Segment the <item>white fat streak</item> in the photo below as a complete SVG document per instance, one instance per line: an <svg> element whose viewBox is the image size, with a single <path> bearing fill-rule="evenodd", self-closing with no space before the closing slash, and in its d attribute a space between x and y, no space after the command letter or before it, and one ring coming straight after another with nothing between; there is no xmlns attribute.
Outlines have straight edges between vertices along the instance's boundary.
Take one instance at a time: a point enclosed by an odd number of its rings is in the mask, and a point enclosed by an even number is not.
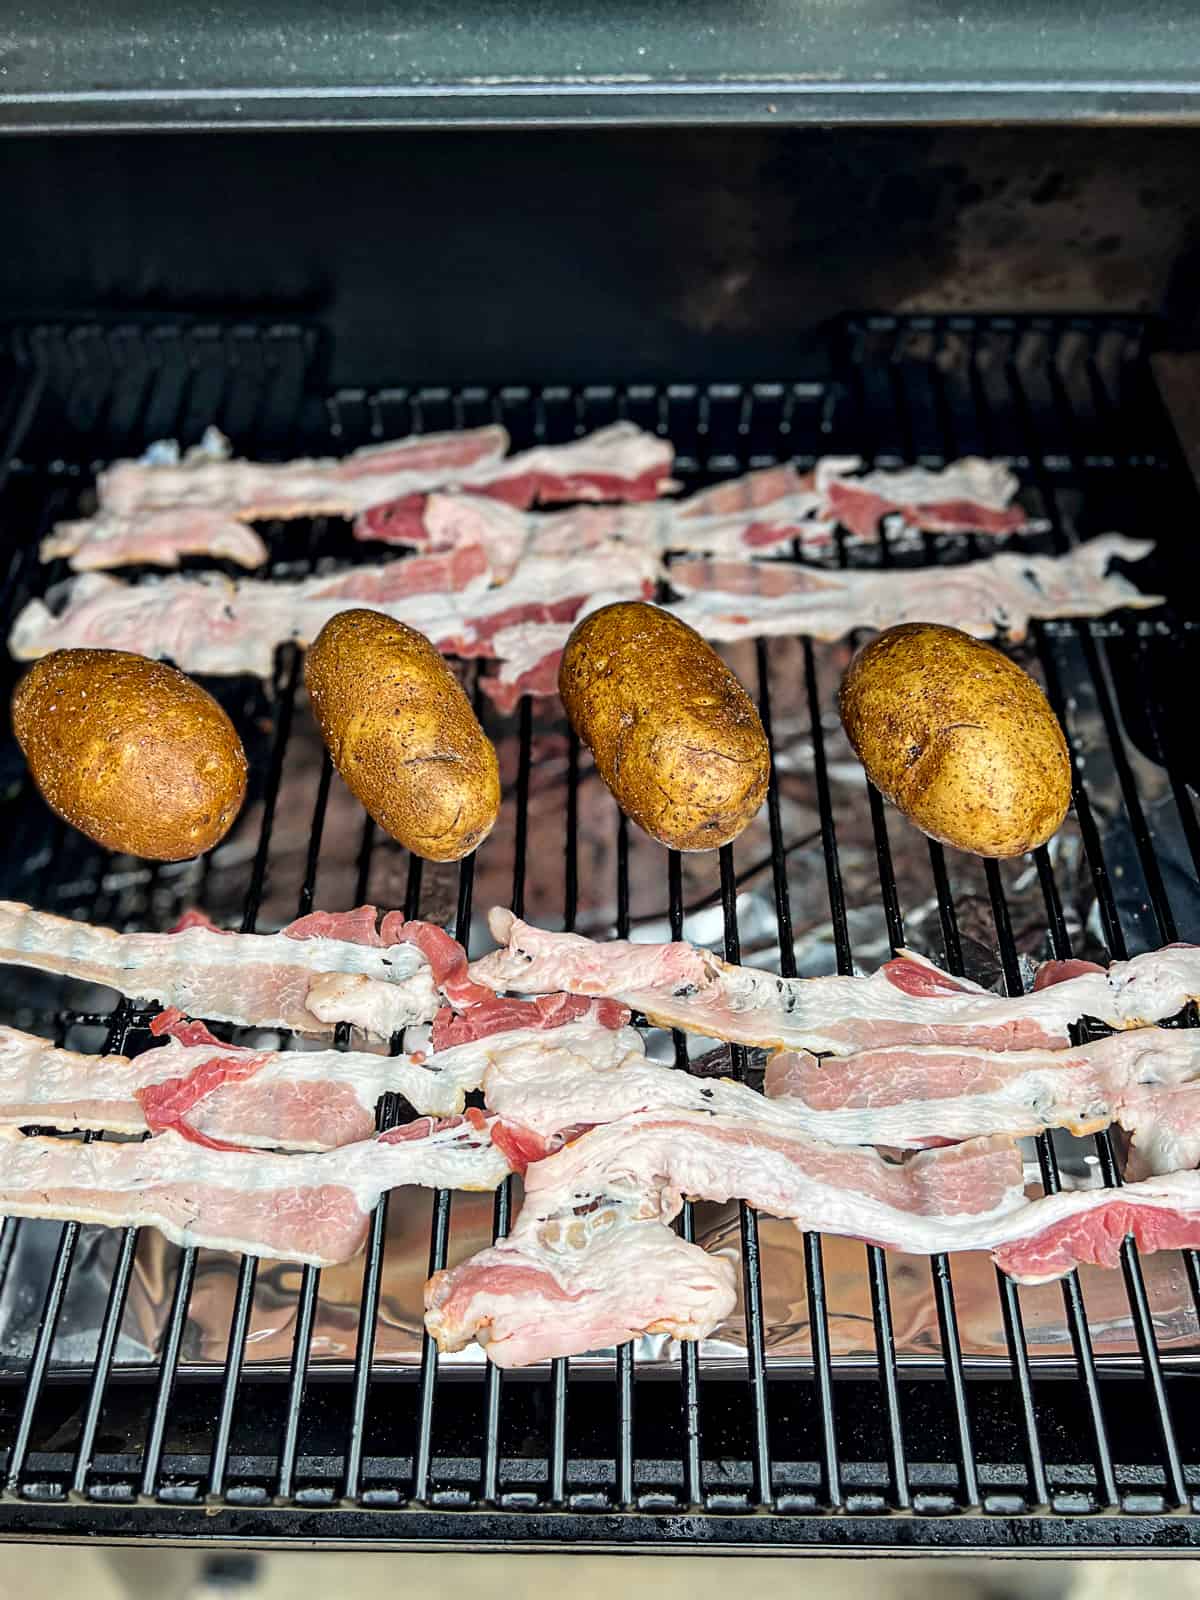
<svg viewBox="0 0 1200 1600"><path fill-rule="evenodd" d="M282 933L266 935L215 932L198 926L173 934L124 933L39 912L19 903L0 902L0 961L106 985L131 998L149 998L216 1020L267 1027L303 1028L313 1022L357 1021L357 1017L339 1014L327 999L320 1012L304 1004L323 974L357 976L354 998L357 1009L368 1012L370 996L384 1008L389 1002L411 1022L428 1020L436 1013L437 995L424 958L413 944L372 947L346 939L323 938L293 939ZM296 997L274 1015L249 1015L225 1002L231 974L256 970L296 974Z"/></svg>
<svg viewBox="0 0 1200 1600"><path fill-rule="evenodd" d="M644 1056L644 1042L639 1032L632 1027L608 1028L585 1016L552 1028L515 1029L489 1035L430 1055L428 1063L451 1075L467 1089L481 1087L488 1069L499 1063L512 1063L516 1073L523 1077L532 1063L573 1056L585 1058L593 1066L602 1070L619 1065L632 1056Z"/></svg>
<svg viewBox="0 0 1200 1600"><path fill-rule="evenodd" d="M98 1222L110 1227L157 1225L176 1243L258 1252L259 1244L249 1232L243 1238L207 1234L202 1214L184 1231L168 1223L142 1197L145 1191L163 1187L213 1186L246 1197L248 1214L255 1198L284 1190L334 1187L345 1192L348 1204L365 1215L389 1190L409 1185L448 1189L491 1190L509 1174L508 1164L485 1136L466 1123L415 1140L387 1143L375 1138L334 1151L285 1154L210 1150L169 1131L143 1142L84 1144L58 1138L25 1137L10 1129L0 1129L0 1185L6 1215ZM305 1240L297 1239L293 1248L271 1250L279 1258L330 1264L306 1251ZM63 1197L63 1191L95 1192L99 1203L95 1210Z"/></svg>
<svg viewBox="0 0 1200 1600"><path fill-rule="evenodd" d="M664 1025L735 1042L847 1054L866 1047L870 1024L994 1029L1017 1023L1034 1024L1065 1042L1068 1028L1087 1015L1116 1028L1135 1027L1169 1018L1200 993L1200 946L1168 947L1019 996L1000 996L956 978L956 991L916 997L896 987L882 970L868 977L832 976L796 980L724 962L710 952L689 946L621 942L597 943L579 935L539 931L498 907L488 916L492 934L505 947L471 965L474 980L497 989L534 993L558 991L615 998ZM932 963L907 951L900 956L936 971Z"/></svg>

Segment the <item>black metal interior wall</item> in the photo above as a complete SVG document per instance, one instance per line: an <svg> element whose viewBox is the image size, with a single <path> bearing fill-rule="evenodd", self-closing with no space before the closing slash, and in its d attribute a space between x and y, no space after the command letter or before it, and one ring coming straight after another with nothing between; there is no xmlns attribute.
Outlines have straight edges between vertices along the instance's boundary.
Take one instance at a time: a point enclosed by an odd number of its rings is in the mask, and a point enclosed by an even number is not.
<svg viewBox="0 0 1200 1600"><path fill-rule="evenodd" d="M550 381L707 379L759 372L820 373L821 330L837 312L866 304L889 310L1166 311L1181 341L1200 323L1200 132L1185 128L735 130L701 127L673 130L185 135L8 140L0 189L0 301L6 317L265 313L315 321L332 337L331 383L377 384L436 375L442 382Z"/></svg>

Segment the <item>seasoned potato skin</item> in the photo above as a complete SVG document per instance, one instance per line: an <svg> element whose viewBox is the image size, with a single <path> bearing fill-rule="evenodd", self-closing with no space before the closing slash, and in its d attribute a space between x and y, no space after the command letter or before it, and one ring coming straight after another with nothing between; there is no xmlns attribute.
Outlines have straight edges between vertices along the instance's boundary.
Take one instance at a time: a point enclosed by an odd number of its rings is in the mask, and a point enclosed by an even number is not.
<svg viewBox="0 0 1200 1600"><path fill-rule="evenodd" d="M641 601L606 605L585 618L570 635L560 667L559 690L573 727L592 752L597 768L625 813L650 835L682 852L713 848L735 839L757 812L769 787L770 753L758 713L741 683L702 637L666 611Z"/></svg>
<svg viewBox="0 0 1200 1600"><path fill-rule="evenodd" d="M872 783L925 833L943 843L986 857L1017 856L1046 842L1062 824L1071 798L1071 763L1063 732L1038 683L1000 651L954 628L931 624L903 624L884 631L860 650L850 664L841 687L840 708L845 730Z"/></svg>
<svg viewBox="0 0 1200 1600"><path fill-rule="evenodd" d="M164 862L187 859L210 849L227 834L245 798L247 766L241 740L223 709L202 687L175 668L131 653L94 649L58 649L37 662L18 685L12 700L13 729L44 799L60 817L108 849Z"/></svg>
<svg viewBox="0 0 1200 1600"><path fill-rule="evenodd" d="M339 775L378 824L415 854L434 861L456 861L477 847L494 825L501 800L497 752L484 733L463 690L437 649L421 633L380 613L362 608L339 613L325 625L306 654L305 677L313 712Z"/></svg>

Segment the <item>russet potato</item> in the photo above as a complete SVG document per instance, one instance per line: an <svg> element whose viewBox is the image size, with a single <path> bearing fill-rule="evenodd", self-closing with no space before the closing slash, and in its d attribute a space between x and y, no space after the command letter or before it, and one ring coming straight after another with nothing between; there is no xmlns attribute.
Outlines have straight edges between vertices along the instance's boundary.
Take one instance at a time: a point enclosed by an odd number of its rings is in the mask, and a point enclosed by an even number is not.
<svg viewBox="0 0 1200 1600"><path fill-rule="evenodd" d="M559 689L570 721L594 757L597 768L625 813L650 835L672 848L689 851L714 848L732 840L744 829L762 804L769 783L770 753L757 710L739 681L702 636L665 610L641 601L606 605L583 619L569 637L560 668Z"/></svg>
<svg viewBox="0 0 1200 1600"><path fill-rule="evenodd" d="M1005 654L959 630L935 624L906 624L887 629L862 648L851 662L841 686L840 711L848 737L874 786L926 834L944 843L984 857L1004 858L1021 854L1046 842L1063 823L1071 798L1071 766L1064 734L1039 684Z"/></svg>
<svg viewBox="0 0 1200 1600"><path fill-rule="evenodd" d="M174 668L129 652L95 649L63 649L41 658L19 683L12 700L13 730L43 797L60 817L108 849L164 862L191 858L211 848L227 834L245 798L247 767L242 742L224 710L202 687Z"/></svg>
<svg viewBox="0 0 1200 1600"><path fill-rule="evenodd" d="M368 608L337 613L322 629L305 656L305 677L312 709L337 771L376 823L415 854L434 861L456 861L477 847L492 829L500 805L498 758L458 681L434 645L419 632Z"/></svg>

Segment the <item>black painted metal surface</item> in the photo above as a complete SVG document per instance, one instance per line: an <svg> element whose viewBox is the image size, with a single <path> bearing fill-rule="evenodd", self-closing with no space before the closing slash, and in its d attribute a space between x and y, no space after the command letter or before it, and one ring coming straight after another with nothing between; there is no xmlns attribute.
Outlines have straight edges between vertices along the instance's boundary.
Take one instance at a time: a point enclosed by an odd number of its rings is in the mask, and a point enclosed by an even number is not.
<svg viewBox="0 0 1200 1600"><path fill-rule="evenodd" d="M1048 8L1039 0L952 7L925 0L832 3L828 0L746 0L735 6L668 0L630 10L479 0L468 6L433 0L392 8L362 1L327 7L183 0L167 9L121 0L97 15L80 0L8 0L0 12L0 126L18 130L124 128L756 122L837 122L1121 119L1195 119L1200 111L1200 25L1188 0L1157 0L1133 13L1118 1Z"/></svg>
<svg viewBox="0 0 1200 1600"><path fill-rule="evenodd" d="M598 1377L561 1362L528 1377L446 1373L428 1339L418 1368L399 1375L372 1362L386 1216L376 1214L364 1257L354 1371L332 1376L311 1360L318 1272L298 1275L291 1368L281 1382L245 1363L256 1263L241 1263L220 1381L199 1381L180 1359L197 1252L178 1253L166 1335L154 1377L122 1375L113 1362L136 1236L121 1240L91 1371L83 1378L55 1374L54 1343L79 1249L80 1229L64 1225L45 1283L34 1351L16 1381L0 1382L0 1535L399 1546L497 1543L509 1547L1081 1552L1190 1551L1200 1546L1200 1373L1158 1350L1136 1250L1126 1246L1122 1272L1140 1359L1119 1371L1096 1357L1076 1276L1061 1286L1073 1360L1050 1373L1025 1350L1020 1290L1000 1282L1008 1370L975 1373L960 1349L952 1259L930 1263L941 1335L939 1362L916 1365L895 1352L887 1255L863 1251L875 1327L875 1362L843 1369L830 1357L821 1240L806 1238L804 1264L813 1337L811 1370L776 1367L764 1342L758 1218L741 1209L748 1356L742 1376L714 1377L685 1349L675 1382L642 1377L628 1348ZM972 448L1016 457L1062 543L1058 507L1067 499L1195 517L1196 500L1152 391L1137 323L1077 319L1068 325L961 319L854 322L831 358L834 382L594 390L406 391L321 401L304 384L313 344L295 328L239 330L249 360L227 367L229 330L169 333L152 361L131 329L115 362L112 339L49 328L16 336L6 395L9 458L86 464L163 430L193 436L210 415L243 417L243 434L279 454L336 422L347 447L378 425L393 432L503 417L516 439L568 437L616 411L630 413L676 439L687 474L734 471L750 457L813 456L852 439L873 456L936 461ZM1155 622L1049 625L1036 640L1052 700L1064 710L1056 644L1077 640L1100 708L1157 942L1176 936L1172 900L1138 790L1117 685L1189 673L1194 628L1179 614L1172 632ZM564 850L564 924L577 920L579 749L570 743L560 839L528 839L533 721L528 701L519 713L511 903L524 905L528 848ZM850 971L856 952L842 890L838 816L827 768L818 656L806 645L803 658L829 910L839 970ZM256 927L269 870L300 663L288 648L278 658L260 834L247 871L242 928ZM1075 771L1075 803L1104 940L1114 959L1126 953L1126 910L1113 886L1086 773ZM1165 768L1196 872L1200 832L1182 766L1178 718L1152 704L1144 733L1150 758ZM886 807L865 786L890 941L903 944L906 912L893 867ZM47 518L61 508L73 474L21 469L11 479L6 506ZM962 967L961 913L944 850L928 845L947 965ZM994 863L986 875L992 940L1009 986L1021 985L1004 875ZM785 971L791 962L791 889L773 782L770 873ZM1045 850L1034 857L1050 951L1072 953L1054 865ZM327 761L317 791L299 913L314 906L330 787ZM739 954L737 844L720 852L719 885L727 957ZM32 541L11 551L0 615L5 624L36 571ZM616 838L615 933L628 930L631 847L623 819ZM453 1197L435 1197L429 1265L445 1263ZM454 926L465 939L471 926L475 863L460 866ZM758 643L756 695L771 728L772 644ZM666 895L675 932L684 925L680 860L668 855ZM101 918L113 909L100 858L88 900L71 902ZM357 900L365 900L376 831L363 822ZM410 861L404 900L409 916L422 911L423 864ZM124 1005L109 1020L113 1049L141 1019ZM1059 1182L1054 1145L1038 1147L1047 1189ZM0 1278L10 1262L18 1222L0 1229ZM1106 1137L1095 1145L1105 1181L1119 1181ZM57 860L39 886L40 904L55 903ZM510 1195L496 1196L495 1231L508 1226Z"/></svg>

